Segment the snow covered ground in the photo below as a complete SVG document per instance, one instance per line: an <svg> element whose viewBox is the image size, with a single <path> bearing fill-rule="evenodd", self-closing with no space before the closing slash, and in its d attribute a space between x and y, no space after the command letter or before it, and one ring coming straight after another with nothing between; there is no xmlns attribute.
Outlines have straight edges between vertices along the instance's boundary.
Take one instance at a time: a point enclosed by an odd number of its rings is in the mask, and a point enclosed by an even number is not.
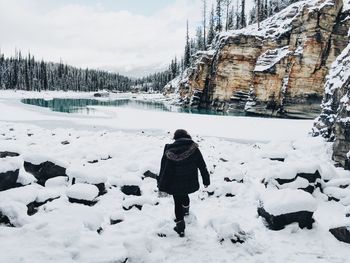
<svg viewBox="0 0 350 263"><path fill-rule="evenodd" d="M349 245L338 241L328 231L330 227L350 224L350 219L344 216L349 212L346 200L350 198L350 189L331 188L333 192L344 194L344 202L327 201L328 197L316 188L311 201L315 222L312 230L301 229L293 223L280 231L269 230L257 213L260 197L277 190L272 186L265 187L261 180L274 177L280 173L282 178L290 178L288 172L310 172L318 169L329 188L348 181L350 173L334 166L331 161L331 145L318 138L308 137L313 121L214 116L133 110L129 109L96 107L96 115L54 113L47 109L22 104L18 99L32 97L89 97L93 94L61 93L33 94L26 93L0 92L0 151L11 151L19 153L19 157L8 157L2 160L0 165L17 166L20 170L19 180L31 185L0 192L0 209L12 219L16 227L0 226L0 262L125 262L184 262L348 262ZM173 207L172 198L158 195L155 179L142 177L146 170L158 173L161 155L165 143L171 142L171 133L178 128L188 129L198 143L211 173L212 186L191 195L191 215L187 220L186 237L180 239L173 230ZM34 177L24 171L23 160L38 163L47 160L67 168L68 182L63 178L48 179L44 187L34 183ZM92 206L68 202L68 197L92 199L98 194L92 186L101 182L106 183L107 193L96 198L97 203ZM39 212L29 217L26 212L26 205L32 201L41 202L48 199L55 199L39 207ZM123 185L140 186L142 196L127 196L120 190ZM233 243L229 240L244 230L245 243ZM285 208L279 204L278 212L291 211L287 201ZM77 185L70 186L73 177L79 180ZM111 224L110 220L121 220L119 224ZM159 99L158 95L152 95L147 99ZM283 158L284 162L270 159ZM131 205L143 206L141 211L137 207Z"/></svg>

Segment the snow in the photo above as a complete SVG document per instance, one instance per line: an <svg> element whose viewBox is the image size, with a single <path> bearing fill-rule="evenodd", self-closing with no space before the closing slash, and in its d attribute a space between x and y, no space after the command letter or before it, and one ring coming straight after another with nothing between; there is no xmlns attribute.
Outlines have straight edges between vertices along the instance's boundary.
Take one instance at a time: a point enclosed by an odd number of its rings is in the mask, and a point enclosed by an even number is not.
<svg viewBox="0 0 350 263"><path fill-rule="evenodd" d="M343 0L343 12L349 10L350 8L350 1L348 0Z"/></svg>
<svg viewBox="0 0 350 263"><path fill-rule="evenodd" d="M68 182L67 177L61 176L57 176L59 177L56 177L49 179L45 182L45 187L48 188L53 188L57 187L66 186L68 185Z"/></svg>
<svg viewBox="0 0 350 263"><path fill-rule="evenodd" d="M268 50L260 56L257 60L254 72L263 72L271 68L285 57L292 53L289 50L289 45L284 47L271 50Z"/></svg>
<svg viewBox="0 0 350 263"><path fill-rule="evenodd" d="M12 149L20 153L19 162L31 158L36 162L51 160L65 166L68 176L49 179L43 187L36 184L34 178L23 171L23 166L19 164L20 177L31 185L0 192L0 210L8 215L16 228L0 226L0 248L7 253L0 253L0 262L123 262L127 257L129 262L269 262L347 262L347 245L335 240L328 230L331 225L344 225L347 221L345 214L350 204L350 199L346 194L340 202L327 202L327 195L317 192L312 196L302 191L292 189L306 184L300 177L294 184L285 185L288 189L265 188L261 181L265 178L295 177L298 172L313 172L318 168L323 179L330 180L325 186L334 188L334 193L339 192L336 188L350 177L350 172L333 166L331 159L332 144L308 135L313 121L306 121L196 115L96 107L97 111L104 113L100 117L72 114L55 113L38 107L21 104L18 100L23 96L38 96L38 94L17 94L0 91L0 108L6 113L0 115L0 150ZM181 240L173 230L174 224L173 200L171 196L158 195L156 180L149 178L142 179L144 171L158 172L165 143L171 142L172 132L177 128L188 129L200 148L207 163L212 183L208 189L202 188L191 196L190 216L186 220L186 237ZM276 213L304 209L315 211L315 227L311 230L303 230L293 225L277 232L269 231L257 215L260 195L266 197L264 204ZM143 196L126 196L119 188L124 185L138 185ZM32 202L44 202L49 200L32 216L28 216L26 205ZM79 199L99 201L93 207L69 203L68 197ZM104 181L107 190L106 194L98 197L98 188L92 184ZM227 239L233 239L244 232L247 240L242 244L234 244ZM63 93L45 93L47 97L68 95ZM142 210L137 209L123 210L133 205L142 205ZM275 157L285 158L285 162L271 161ZM111 220L123 220L120 224L110 225ZM78 183L71 185L73 176ZM226 177L237 181L225 182ZM66 145L60 143L66 140L71 143ZM214 191L210 197L207 191ZM79 97L79 93L69 95ZM146 99L154 99L154 94ZM167 235L161 238L158 234Z"/></svg>
<svg viewBox="0 0 350 263"><path fill-rule="evenodd" d="M5 158L0 158L0 174L3 173L5 173L9 171L15 171L21 168L21 158L15 157L9 157Z"/></svg>
<svg viewBox="0 0 350 263"><path fill-rule="evenodd" d="M302 211L316 212L317 207L317 203L314 197L310 194L302 190L282 189L280 190L274 190L266 191L261 194L260 199L266 212L270 214L275 216Z"/></svg>
<svg viewBox="0 0 350 263"><path fill-rule="evenodd" d="M26 205L30 203L35 201L38 195L39 191L42 187L38 185L30 185L22 187L16 188L15 188L0 192L0 201L1 203L5 203L9 201L15 201L23 204Z"/></svg>
<svg viewBox="0 0 350 263"><path fill-rule="evenodd" d="M68 188L66 193L68 197L73 199L82 200L92 201L98 196L98 192L99 192L97 187L93 185L87 184L78 183L73 185Z"/></svg>
<svg viewBox="0 0 350 263"><path fill-rule="evenodd" d="M20 202L12 201L8 202L0 202L0 211L3 215L7 216L12 224L17 227L22 226L27 223L28 223L29 220L27 214L27 209L26 205Z"/></svg>

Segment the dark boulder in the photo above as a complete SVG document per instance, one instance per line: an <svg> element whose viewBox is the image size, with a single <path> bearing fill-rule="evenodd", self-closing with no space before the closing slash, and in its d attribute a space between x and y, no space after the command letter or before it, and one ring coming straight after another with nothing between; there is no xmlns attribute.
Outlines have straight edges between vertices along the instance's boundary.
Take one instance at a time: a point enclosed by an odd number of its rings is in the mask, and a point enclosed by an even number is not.
<svg viewBox="0 0 350 263"><path fill-rule="evenodd" d="M10 227L14 227L14 225L12 224L7 216L2 214L1 210L0 213L0 225L2 225L2 224Z"/></svg>
<svg viewBox="0 0 350 263"><path fill-rule="evenodd" d="M147 171L143 173L143 178L141 179L148 178L157 179L157 174L154 173L149 170L147 170Z"/></svg>
<svg viewBox="0 0 350 263"><path fill-rule="evenodd" d="M25 171L31 174L37 179L37 183L43 186L45 186L45 182L49 179L60 176L64 176L68 177L66 173L66 168L57 165L49 161L47 161L37 165L26 161L25 160L24 165Z"/></svg>
<svg viewBox="0 0 350 263"><path fill-rule="evenodd" d="M300 211L292 213L284 214L276 216L269 214L263 207L259 207L258 210L258 214L265 219L268 228L272 230L280 230L284 229L285 226L295 222L298 223L299 227L302 228L312 229L312 226L314 222L313 216L313 212L305 211Z"/></svg>
<svg viewBox="0 0 350 263"><path fill-rule="evenodd" d="M225 177L224 180L226 182L231 182L244 183L244 180L242 179L240 180L232 178L234 179L232 179L228 177Z"/></svg>
<svg viewBox="0 0 350 263"><path fill-rule="evenodd" d="M14 171L8 171L4 173L0 173L0 191L4 191L9 189L17 187L22 186L21 184L17 183L17 181L19 174L19 169L18 169Z"/></svg>
<svg viewBox="0 0 350 263"><path fill-rule="evenodd" d="M270 158L271 161L275 161L284 162L285 160L285 158L281 158L278 157L274 158Z"/></svg>
<svg viewBox="0 0 350 263"><path fill-rule="evenodd" d="M83 200L72 198L69 197L68 199L70 203L74 203L81 204L89 206L94 206L97 202L97 200L91 200L93 201L87 200Z"/></svg>
<svg viewBox="0 0 350 263"><path fill-rule="evenodd" d="M35 201L28 204L27 205L28 211L27 209L27 213L30 217L31 216L37 213L38 212L38 208L43 205L49 202L53 202L51 201L58 199L59 197L55 198L51 198L43 202L39 202Z"/></svg>
<svg viewBox="0 0 350 263"><path fill-rule="evenodd" d="M139 187L140 186L132 185L125 185L121 187L121 191L126 195L130 195L141 196L141 191Z"/></svg>
<svg viewBox="0 0 350 263"><path fill-rule="evenodd" d="M337 227L339 228L334 228L329 230L336 239L343 242L348 243L350 244L350 227Z"/></svg>
<svg viewBox="0 0 350 263"><path fill-rule="evenodd" d="M123 219L110 219L110 223L111 225L115 225L120 223L124 221Z"/></svg>
<svg viewBox="0 0 350 263"><path fill-rule="evenodd" d="M142 210L143 205L139 204L133 204L135 205L131 205L127 206L123 205L123 209L127 211L130 210L135 207L136 208L139 210Z"/></svg>
<svg viewBox="0 0 350 263"><path fill-rule="evenodd" d="M316 183L317 179L321 179L321 176L318 170L314 173L299 173L295 176L298 177L305 178L307 180L311 183Z"/></svg>
<svg viewBox="0 0 350 263"><path fill-rule="evenodd" d="M0 150L0 158L12 157L16 157L20 155L19 154L14 152L3 151L2 153Z"/></svg>
<svg viewBox="0 0 350 263"><path fill-rule="evenodd" d="M94 185L98 188L99 192L99 196L106 194L107 192L106 188L104 183L98 183L100 184L96 184Z"/></svg>

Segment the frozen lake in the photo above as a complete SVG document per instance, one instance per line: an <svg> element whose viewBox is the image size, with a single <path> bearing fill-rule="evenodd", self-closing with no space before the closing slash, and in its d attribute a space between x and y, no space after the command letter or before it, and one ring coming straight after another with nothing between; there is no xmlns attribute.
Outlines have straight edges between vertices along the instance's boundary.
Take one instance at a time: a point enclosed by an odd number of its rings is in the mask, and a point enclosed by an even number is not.
<svg viewBox="0 0 350 263"><path fill-rule="evenodd" d="M319 113L319 104L316 108L309 105L295 105L290 108L290 113L283 117L274 115L271 115L270 111L266 110L258 114L245 112L241 109L232 109L228 112L206 109L192 109L184 108L155 101L145 101L131 98L113 99L104 99L102 100L90 98L54 98L50 99L36 98L28 98L20 100L26 104L48 108L53 111L57 112L70 113L95 114L94 106L111 107L116 107L143 110L171 112L195 114L217 115L224 116L248 116L252 117L257 116L269 118L270 117L276 118L307 119L314 119Z"/></svg>

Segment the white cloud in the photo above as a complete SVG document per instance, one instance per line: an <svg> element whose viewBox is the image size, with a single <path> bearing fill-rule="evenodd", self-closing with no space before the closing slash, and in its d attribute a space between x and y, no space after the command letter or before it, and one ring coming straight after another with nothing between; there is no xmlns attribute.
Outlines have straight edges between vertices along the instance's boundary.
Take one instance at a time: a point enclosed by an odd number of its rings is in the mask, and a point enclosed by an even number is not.
<svg viewBox="0 0 350 263"><path fill-rule="evenodd" d="M16 48L26 52L30 50L37 58L53 61L59 61L60 59L69 64L81 67L99 68L116 71L131 75L140 75L163 68L175 55L181 56L185 39L185 24L187 17L192 21L199 21L201 14L201 0L177 0L174 4L170 5L151 16L144 16L124 11L110 11L103 8L99 5L89 6L71 4L53 8L42 8L39 0L0 0L0 30L1 40L0 44L2 51L6 54L13 54Z"/></svg>
<svg viewBox="0 0 350 263"><path fill-rule="evenodd" d="M57 62L61 59L68 64L81 67L97 68L114 71L129 75L138 76L159 70L165 67L175 55L182 56L185 42L186 20L189 19L192 33L201 20L202 0L177 0L151 16L145 16L124 11L111 11L102 6L103 1L96 1L96 5L70 4L58 4L60 0L55 1L37 0L0 0L0 49L7 55L12 55L16 48L25 52L30 51L37 58ZM212 3L216 0L208 0L208 13ZM140 5L147 5L148 0L140 0Z"/></svg>

